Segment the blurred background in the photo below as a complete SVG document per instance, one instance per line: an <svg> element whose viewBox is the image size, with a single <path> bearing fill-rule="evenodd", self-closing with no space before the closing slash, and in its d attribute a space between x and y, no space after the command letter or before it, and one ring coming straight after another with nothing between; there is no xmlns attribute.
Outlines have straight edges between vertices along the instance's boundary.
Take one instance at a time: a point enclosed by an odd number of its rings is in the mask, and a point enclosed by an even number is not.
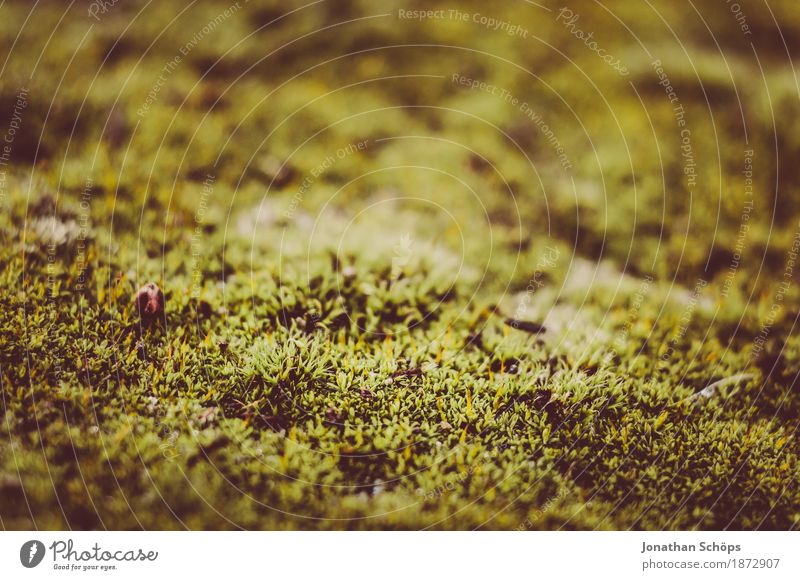
<svg viewBox="0 0 800 580"><path fill-rule="evenodd" d="M4 1L0 7L0 219L2 385L9 437L0 444L0 517L20 527L52 527L180 527L247 527L376 526L517 527L544 504L557 506L527 527L797 527L797 427L800 347L794 328L800 308L794 268L800 241L800 83L794 60L800 53L800 13L794 0L677 2L583 1L232 1ZM167 298L163 325L141 326L132 298L144 283L158 283ZM692 414L679 404L717 381L745 390L711 411ZM458 490L433 507L416 503L446 485ZM490 459L463 475L475 457ZM186 479L200 492L187 495Z"/></svg>
<svg viewBox="0 0 800 580"><path fill-rule="evenodd" d="M494 227L495 240L524 245L542 235L560 240L588 259L608 258L625 271L677 279L692 285L697 277L723 276L732 261L745 202L754 202L744 251L755 276L737 275L733 290L761 284L771 270L783 270L783 249L791 238L796 220L797 78L793 63L800 18L792 2L686 3L575 2L568 4L519 2L438 4L406 2L321 2L308 5L262 2L125 3L9 2L3 8L2 112L10 119L20 87L30 90L24 125L13 144L14 167L35 166L33 174L70 202L93 178L95 199L117 204L116 229L148 224L176 236L170 222L195 213L201 183L212 173L216 184L209 212L228 213L231 220L267 198L260 220L285 213L306 177L337 149L368 140L367 149L338 161L303 191L301 210L315 218L343 207L355 213L368 206L379 215L431 214L420 224L484 267L488 231ZM746 151L752 151L752 197L745 193ZM470 227L463 249L452 224ZM387 211L379 201L400 197L399 207ZM674 107L685 110L685 127L679 126ZM654 65L659 60L671 93ZM400 15L432 10L428 17ZM489 86L469 88L472 80Z"/></svg>

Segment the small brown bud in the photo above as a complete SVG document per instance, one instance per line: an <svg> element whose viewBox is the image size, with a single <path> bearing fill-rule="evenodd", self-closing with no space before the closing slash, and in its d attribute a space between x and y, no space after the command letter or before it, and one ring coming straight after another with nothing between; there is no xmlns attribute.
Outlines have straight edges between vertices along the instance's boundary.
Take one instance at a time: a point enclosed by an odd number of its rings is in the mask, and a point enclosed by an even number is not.
<svg viewBox="0 0 800 580"><path fill-rule="evenodd" d="M163 292L155 283L147 283L139 289L136 295L136 304L140 314L143 319L151 319L163 313L165 301Z"/></svg>

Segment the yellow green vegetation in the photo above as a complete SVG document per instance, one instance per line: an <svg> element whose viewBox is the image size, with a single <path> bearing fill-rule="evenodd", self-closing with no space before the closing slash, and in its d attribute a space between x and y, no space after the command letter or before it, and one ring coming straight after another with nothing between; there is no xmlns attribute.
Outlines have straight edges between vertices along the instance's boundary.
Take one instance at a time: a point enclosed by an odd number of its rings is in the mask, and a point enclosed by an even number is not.
<svg viewBox="0 0 800 580"><path fill-rule="evenodd" d="M800 238L798 81L788 55L799 55L800 19L790 0L738 16L721 4L706 8L666 2L572 2L567 13L548 3L458 1L457 6L412 2L241 3L123 2L73 6L47 3L9 2L0 7L0 54L9 55L0 78L0 158L0 381L3 417L0 441L0 522L4 528L496 529L792 529L800 524L798 441L800 346L795 326L800 309L796 257ZM137 290L149 282L164 290L164 310L142 319L136 305Z"/></svg>

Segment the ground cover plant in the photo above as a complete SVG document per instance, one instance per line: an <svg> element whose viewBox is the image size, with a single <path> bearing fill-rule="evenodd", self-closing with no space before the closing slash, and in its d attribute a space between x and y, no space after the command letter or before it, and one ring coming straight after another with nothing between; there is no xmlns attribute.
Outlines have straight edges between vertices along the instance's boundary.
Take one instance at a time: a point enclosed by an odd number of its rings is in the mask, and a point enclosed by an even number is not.
<svg viewBox="0 0 800 580"><path fill-rule="evenodd" d="M0 7L0 133L0 395L0 524L7 529L794 529L800 524L798 281L800 241L798 76L792 60L800 49L800 16L791 1L711 6L665 2L456 2L240 2L3 3Z"/></svg>

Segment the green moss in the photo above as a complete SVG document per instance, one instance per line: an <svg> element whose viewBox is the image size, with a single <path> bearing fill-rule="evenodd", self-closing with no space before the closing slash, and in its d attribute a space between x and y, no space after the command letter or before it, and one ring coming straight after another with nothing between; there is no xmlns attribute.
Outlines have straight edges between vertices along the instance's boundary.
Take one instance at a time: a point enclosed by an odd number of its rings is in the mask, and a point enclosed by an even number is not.
<svg viewBox="0 0 800 580"><path fill-rule="evenodd" d="M491 8L535 34L524 41L461 22L403 22L392 16L354 24L355 35L320 28L375 11L360 0L341 10L316 6L234 45L285 8L241 9L184 58L143 114L139 113L162 68L220 9L202 1L165 28L179 9L164 2L128 27L136 7L120 2L91 30L70 65L73 50L93 21L79 11L68 15L43 53L33 80L27 78L60 14L54 4L37 9L37 28L26 27L4 74L0 110L11 111L17 84L28 83L30 98L5 182L0 215L0 380L3 416L0 444L0 521L4 528L293 529L587 529L796 528L800 523L798 441L800 355L794 325L800 303L794 281L776 302L800 214L791 200L797 185L790 162L775 175L772 114L780 114L781 157L800 149L795 126L796 86L778 48L764 48L766 92L758 65L735 34L720 34L725 62L685 11L663 6L667 18L691 33L690 60L647 10L618 3L628 23L651 30L650 58L597 5L580 3L581 20L632 71L624 81L551 18L534 17L524 2ZM660 58L687 112L699 185L687 188L674 112L650 65ZM451 81L455 73L506 89L544 118L574 165L567 172L539 126L508 101ZM745 208L743 127L736 97L744 102L757 194L734 276L729 277ZM141 322L133 301L138 286L155 281L166 294L166 313L155 321ZM24 12L12 2L0 38L10 46ZM800 34L789 2L778 3L785 35ZM547 331L537 336L507 324L509 317L545 324ZM709 398L691 396L718 380L747 373ZM722 10L705 15L712 26L731 32ZM748 13L755 32L770 31L763 14ZM446 47L368 49L413 41ZM488 11L484 3L462 1L465 10ZM554 57L545 39L574 61Z"/></svg>

